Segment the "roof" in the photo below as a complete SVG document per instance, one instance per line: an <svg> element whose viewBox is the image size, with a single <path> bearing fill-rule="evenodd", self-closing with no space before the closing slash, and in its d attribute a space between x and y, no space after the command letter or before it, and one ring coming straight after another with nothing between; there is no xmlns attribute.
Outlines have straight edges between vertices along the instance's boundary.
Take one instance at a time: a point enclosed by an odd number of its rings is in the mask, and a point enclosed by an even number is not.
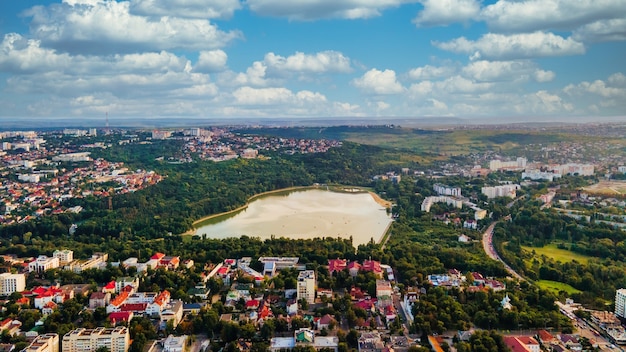
<svg viewBox="0 0 626 352"><path fill-rule="evenodd" d="M330 259L328 262L328 269L329 273L332 273L336 271L340 271L344 270L347 266L347 260L345 259Z"/></svg>
<svg viewBox="0 0 626 352"><path fill-rule="evenodd" d="M554 336L547 331L545 330L539 330L538 332L539 338L543 341L549 341L554 340Z"/></svg>
<svg viewBox="0 0 626 352"><path fill-rule="evenodd" d="M108 319L113 322L125 321L129 321L133 316L134 315L132 311L123 311L119 312L113 312L109 314Z"/></svg>
<svg viewBox="0 0 626 352"><path fill-rule="evenodd" d="M150 259L161 260L164 256L165 258L165 254L163 253L158 252L156 253L152 256L151 257Z"/></svg>

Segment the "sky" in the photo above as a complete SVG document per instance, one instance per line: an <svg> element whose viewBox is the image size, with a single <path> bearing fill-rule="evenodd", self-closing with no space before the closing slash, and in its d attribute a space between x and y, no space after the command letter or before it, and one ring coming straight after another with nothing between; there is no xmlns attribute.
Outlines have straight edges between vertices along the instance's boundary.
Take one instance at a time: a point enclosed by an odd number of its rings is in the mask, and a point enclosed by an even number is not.
<svg viewBox="0 0 626 352"><path fill-rule="evenodd" d="M534 120L592 121L609 118L626 120L626 0L214 0L0 0L0 119L39 118L148 118L311 118L392 117L413 118L454 117L496 122Z"/></svg>

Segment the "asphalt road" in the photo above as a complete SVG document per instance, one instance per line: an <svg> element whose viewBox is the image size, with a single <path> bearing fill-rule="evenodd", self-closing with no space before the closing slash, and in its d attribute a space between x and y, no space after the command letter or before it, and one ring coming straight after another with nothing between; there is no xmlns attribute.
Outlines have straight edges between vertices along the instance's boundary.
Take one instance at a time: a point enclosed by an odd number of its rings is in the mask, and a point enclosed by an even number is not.
<svg viewBox="0 0 626 352"><path fill-rule="evenodd" d="M500 258L495 249L492 241L493 235L493 231L497 223L496 221L489 226L483 234L482 241L485 252L489 257L502 263L511 276L521 281L527 280L515 271L505 262Z"/></svg>

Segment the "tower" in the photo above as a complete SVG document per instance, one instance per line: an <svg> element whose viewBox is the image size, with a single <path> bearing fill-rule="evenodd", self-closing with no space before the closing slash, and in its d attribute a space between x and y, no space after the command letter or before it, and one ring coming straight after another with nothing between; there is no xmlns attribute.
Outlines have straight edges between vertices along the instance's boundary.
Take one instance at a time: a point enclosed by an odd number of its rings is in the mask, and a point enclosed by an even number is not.
<svg viewBox="0 0 626 352"><path fill-rule="evenodd" d="M105 135L111 134L110 133L109 125L108 112L106 112L106 113L105 130Z"/></svg>

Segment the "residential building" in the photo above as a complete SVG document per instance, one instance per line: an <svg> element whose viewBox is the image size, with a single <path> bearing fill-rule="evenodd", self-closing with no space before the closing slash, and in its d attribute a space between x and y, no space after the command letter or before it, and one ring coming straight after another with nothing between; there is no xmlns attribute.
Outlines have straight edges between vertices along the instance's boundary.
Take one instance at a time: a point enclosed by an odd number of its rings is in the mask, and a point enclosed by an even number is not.
<svg viewBox="0 0 626 352"><path fill-rule="evenodd" d="M299 273L297 280L297 300L304 299L310 304L313 304L315 300L316 284L316 278L314 270L304 270Z"/></svg>
<svg viewBox="0 0 626 352"><path fill-rule="evenodd" d="M54 333L49 333L47 334L39 335L32 341L30 345L20 352L59 352L59 338L58 334Z"/></svg>
<svg viewBox="0 0 626 352"><path fill-rule="evenodd" d="M495 160L491 160L489 164L489 170L495 171L505 169L513 169L511 170L524 169L527 163L527 159L523 157L519 157L514 161L507 161Z"/></svg>
<svg viewBox="0 0 626 352"><path fill-rule="evenodd" d="M172 326L175 327L182 321L183 315L183 302L179 300L175 300L177 301L172 301L162 310L160 315L161 323L162 327L165 328L167 323L170 321L172 322Z"/></svg>
<svg viewBox="0 0 626 352"><path fill-rule="evenodd" d="M392 287L390 282L385 280L376 280L376 296L378 300L378 305L383 308L389 306L393 304L392 298L393 296L393 292Z"/></svg>
<svg viewBox="0 0 626 352"><path fill-rule="evenodd" d="M123 291L125 287L129 286L134 287L132 291L136 291L139 287L139 278L137 277L120 277L122 278L118 278L115 282L115 293L119 293Z"/></svg>
<svg viewBox="0 0 626 352"><path fill-rule="evenodd" d="M626 318L626 290L625 288L621 288L616 291L615 302L615 313L618 317L625 318Z"/></svg>
<svg viewBox="0 0 626 352"><path fill-rule="evenodd" d="M109 292L93 292L90 297L89 302L89 307L90 309L94 309L100 307L105 307L109 304L111 295Z"/></svg>
<svg viewBox="0 0 626 352"><path fill-rule="evenodd" d="M338 259L330 259L328 262L328 270L330 275L332 276L334 272L342 271L346 269L347 267L347 261L346 259L342 259L336 258Z"/></svg>
<svg viewBox="0 0 626 352"><path fill-rule="evenodd" d="M95 352L98 348L105 347L111 352L127 352L130 346L130 337L128 329L122 326L111 328L100 327L93 329L89 329L81 328L73 330L63 336L62 352Z"/></svg>
<svg viewBox="0 0 626 352"><path fill-rule="evenodd" d="M186 335L181 336L177 336L169 335L163 342L163 352L184 352L187 339Z"/></svg>
<svg viewBox="0 0 626 352"><path fill-rule="evenodd" d="M498 197L505 197L516 198L516 189L520 189L520 185L514 184L509 185L505 185L490 187L482 187L481 192L485 195L490 199Z"/></svg>
<svg viewBox="0 0 626 352"><path fill-rule="evenodd" d="M25 290L26 278L24 274L20 274L2 273L0 276L0 296L7 296L15 292L20 292Z"/></svg>
<svg viewBox="0 0 626 352"><path fill-rule="evenodd" d="M337 336L316 336L313 330L305 328L294 331L294 337L275 337L270 340L270 351L274 352L287 350L291 350L297 347L305 348L310 347L314 348L316 350L322 350L320 349L338 351L338 347L339 341Z"/></svg>
<svg viewBox="0 0 626 352"><path fill-rule="evenodd" d="M73 251L71 250L65 249L63 250L55 250L53 253L53 257L59 259L59 263L60 265L64 265L68 264L74 260L73 255Z"/></svg>
<svg viewBox="0 0 626 352"><path fill-rule="evenodd" d="M60 262L58 257L48 257L44 255L40 255L34 260L28 264L28 268L29 272L34 272L41 273L47 270L58 268L60 266Z"/></svg>
<svg viewBox="0 0 626 352"><path fill-rule="evenodd" d="M433 187L434 191L441 195L456 196L460 197L462 196L460 187L455 187L439 184L435 184Z"/></svg>

